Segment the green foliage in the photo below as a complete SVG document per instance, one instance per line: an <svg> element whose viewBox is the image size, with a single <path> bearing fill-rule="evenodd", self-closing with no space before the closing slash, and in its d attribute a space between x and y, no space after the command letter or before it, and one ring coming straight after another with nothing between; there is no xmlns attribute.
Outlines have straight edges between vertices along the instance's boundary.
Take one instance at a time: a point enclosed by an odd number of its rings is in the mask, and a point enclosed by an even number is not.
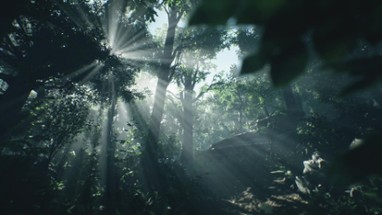
<svg viewBox="0 0 382 215"><path fill-rule="evenodd" d="M286 2L282 0L278 0L268 1L264 0L254 1L249 0L231 1L223 1L214 0L210 1L203 1L200 7L196 11L193 15L190 21L190 25L203 24L213 25L222 24L226 24L229 18L235 18L238 24L244 23L265 22L269 20Z"/></svg>
<svg viewBox="0 0 382 215"><path fill-rule="evenodd" d="M293 80L305 71L308 64L313 55L321 60L321 66L359 78L343 90L345 94L368 87L380 81L382 77L379 52L368 52L372 55L359 54L358 44L363 43L376 49L382 40L382 28L377 24L381 17L382 5L380 1L369 1L365 2L357 0L348 1L345 5L342 1L320 1L314 2L273 0L275 1L251 1L247 0L235 1L210 1L204 0L189 21L191 25L205 24L210 25L224 25L232 18L239 24L252 24L263 29L262 37L257 52L247 57L243 63L242 74L246 74L260 70L269 63L271 67L271 78L275 86L282 86ZM356 150L350 153L341 161L345 165L341 165L344 169L353 170L355 175L368 175L374 171L365 171L361 173L351 165L358 161L366 170L368 165L361 160L367 156L367 152L360 155ZM373 148L376 142L381 143L380 138L368 140L365 145L367 151L367 146L381 154L380 148Z"/></svg>
<svg viewBox="0 0 382 215"><path fill-rule="evenodd" d="M190 20L190 25L205 24L211 25L226 24L229 19L234 18L237 24L252 24L263 28L263 33L258 52L247 58L244 62L242 73L247 73L257 71L267 63L271 64L271 76L275 86L284 85L305 71L308 59L306 38L311 38L316 52L323 61L323 65L327 65L336 71L341 70L351 74L357 73L362 74L363 79L350 89L354 90L371 84L380 79L382 73L376 72L381 66L369 62L377 62L378 56L359 60L350 57L352 52L360 41L365 41L374 45L379 43L382 39L382 29L376 24L380 18L382 4L377 1L370 1L366 3L356 0L351 1L344 4L340 1L307 2L301 1L288 2L283 0L261 1L252 1L248 0L234 1L224 0L226 1L203 1ZM357 67L339 68L338 64L360 65Z"/></svg>
<svg viewBox="0 0 382 215"><path fill-rule="evenodd" d="M338 153L342 147L338 144L332 144L341 137L337 134L340 132L339 129L334 126L330 120L321 115L317 115L313 114L313 115L299 123L297 130L298 140L305 145L303 151L306 153L312 153L318 151L323 154L324 154L326 159L330 158L334 155ZM344 146L347 147L347 144Z"/></svg>
<svg viewBox="0 0 382 215"><path fill-rule="evenodd" d="M243 28L238 28L236 31L236 36L232 40L233 43L238 45L241 51L244 55L248 55L250 53L255 51L258 46L258 44L260 37L261 31L259 28L253 27L247 27Z"/></svg>
<svg viewBox="0 0 382 215"><path fill-rule="evenodd" d="M304 72L308 74L289 87L291 94L301 95L305 118L300 117L298 126L293 114L285 112L287 100L280 89L272 90L271 85L263 73L253 77L219 76L216 85L202 89L203 97L191 101L196 110L194 138L198 150L206 149L213 143L242 132L265 136L258 139L265 147L248 147L244 141L228 149L223 147L198 154L200 166L206 167L204 154L212 155L214 165L207 168L192 169L196 166L183 166L177 161L181 147L179 135L181 130L180 103L166 104L158 148L158 162L146 171L151 172L159 171L164 176L144 181L141 157L144 151L142 144L146 136L150 106L146 104L141 106L133 99L142 95L129 88L135 83L135 76L144 63L121 59L105 45L103 30L97 27L103 17L116 15L117 29L125 32L126 44L133 44L133 49L158 50L143 56L145 60L161 61L151 57L167 49L151 42L145 21L154 21L157 7L165 8L172 18L179 18L189 11L196 1L171 0L83 1L33 1L16 1L20 7L11 2L9 9L16 9L8 14L3 7L5 25L0 27L1 47L0 83L8 83L9 89L1 89L0 111L3 117L9 116L2 108L19 99L20 117L2 118L3 130L12 120L16 125L8 139L1 139L0 152L0 212L6 214L222 214L228 203L210 192L216 185L221 186L221 191L232 190L236 194L244 189L247 199L245 207L258 207L261 213L288 214L331 214L376 214L381 212L381 178L368 178L369 175L381 175L381 135L370 135L382 129L381 89L374 89L368 93L339 98L333 95L352 83L344 92L348 93L378 82L380 78L380 51L378 46L382 35L378 24L381 8L379 1L371 1L367 4L351 1L345 4L334 1L309 2L277 0L203 1L191 20L190 24L256 24L256 28L251 27L230 31L220 27L177 28L173 48L169 51L172 62L167 62L169 75L191 92L197 83L205 79L212 66L206 64L218 51L235 43L246 57L240 73L247 74L270 67L271 81L277 86L286 85ZM344 153L332 167L333 174L341 185L362 181L359 185L350 187L349 195L336 187L326 187L326 179L318 180L325 188L316 188L303 202L296 191L293 177L298 174L303 158L318 150L330 163L339 152ZM354 77L359 79L327 76L317 72L318 65ZM365 143L348 151L348 145L355 137L366 138ZM95 73L79 69L93 62L102 68ZM153 192L147 181L165 184L162 192ZM227 214L252 213L238 208L240 203ZM277 197L286 209L278 210L274 203ZM215 179L210 185L205 180L210 176ZM120 109L131 109L131 117ZM119 108L120 101L132 103ZM137 35L147 40L142 44ZM269 204L256 200L265 198ZM237 68L232 67L231 73L236 73ZM110 189L110 181L116 188Z"/></svg>
<svg viewBox="0 0 382 215"><path fill-rule="evenodd" d="M214 57L219 50L226 48L230 45L227 41L229 38L227 31L221 28L211 27L203 27L199 26L199 27L188 28L180 31L178 49L179 49L191 52L201 52L197 55L199 55L201 59L206 58L210 58Z"/></svg>
<svg viewBox="0 0 382 215"><path fill-rule="evenodd" d="M331 67L335 69L336 71L341 72L348 73L352 75L357 77L358 80L356 82L344 89L343 94L348 94L353 92L357 90L363 89L371 86L379 82L380 70L382 67L381 61L382 59L379 55L366 58L364 57L344 62L340 62L336 64L332 64Z"/></svg>
<svg viewBox="0 0 382 215"><path fill-rule="evenodd" d="M198 114L195 123L195 141L197 148L202 150L208 148L210 144L217 142L232 135L247 131L261 129L257 124L257 120L266 118L267 114L271 114L282 109L282 105L279 101L280 97L280 91L272 89L271 84L263 74L253 77L236 77L233 75L238 70L234 66L231 71L233 74L217 78L215 82L220 83L209 90L204 99L196 102L195 106Z"/></svg>
<svg viewBox="0 0 382 215"><path fill-rule="evenodd" d="M237 3L236 3L232 1L226 1L212 0L210 1L204 1L200 7L198 9L193 15L189 22L190 25L203 24L205 24L206 20L208 20L208 24L215 25L221 24L222 25L226 24L227 21L235 11L235 7Z"/></svg>

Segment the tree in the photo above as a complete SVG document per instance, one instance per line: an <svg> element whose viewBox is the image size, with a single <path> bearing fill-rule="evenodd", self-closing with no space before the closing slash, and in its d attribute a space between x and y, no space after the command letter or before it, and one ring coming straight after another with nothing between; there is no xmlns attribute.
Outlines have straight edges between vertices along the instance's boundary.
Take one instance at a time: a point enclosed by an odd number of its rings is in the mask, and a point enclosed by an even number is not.
<svg viewBox="0 0 382 215"><path fill-rule="evenodd" d="M16 160L21 162L12 164L6 162L1 164L1 168L9 169L14 174L7 174L0 183L4 192L1 199L4 210L10 213L20 213L24 211L33 211L33 213L38 213L42 210L49 210L49 203L53 195L57 178L55 167L55 160L60 154L61 149L74 141L75 137L86 129L89 104L87 101L91 96L85 88L78 88L73 90L54 89L46 90L45 94L48 99L41 100L37 98L29 99L24 108L28 115L22 126L18 126L16 131L11 138L3 142L2 149L1 158L9 161ZM26 165L22 164L25 160L31 164ZM39 205L42 209L38 209L32 205ZM9 184L10 189L5 187ZM18 204L18 208L13 207Z"/></svg>
<svg viewBox="0 0 382 215"><path fill-rule="evenodd" d="M173 79L178 67L182 64L182 54L188 51L193 51L202 48L206 48L207 52L212 56L218 48L223 46L222 40L224 39L224 34L222 34L220 30L211 28L206 28L190 30L181 30L178 26L179 22L194 5L194 1L164 1L162 5L167 14L168 22L165 39L159 55L159 61L157 67L157 76L158 78L155 93L154 104L149 122L147 138L143 155L143 163L147 166L144 167L145 171L152 171L146 175L147 180L157 178L156 182L148 184L152 184L157 183L156 187L162 187L166 184L161 173L155 173L155 171L159 170L158 161L160 151L158 147L161 123L163 116L167 90L168 86ZM177 30L180 32L177 34Z"/></svg>
<svg viewBox="0 0 382 215"><path fill-rule="evenodd" d="M280 90L275 90L271 88L271 84L264 74L252 77L236 77L238 68L232 66L230 74L223 76L224 75L217 76L215 82L219 84L211 88L209 92L201 99L197 101L196 105L197 115L195 120L196 126L195 136L198 149L203 150L209 147L210 144L217 142L225 138L245 132L256 131L258 130L262 132L263 128L268 127L266 122L264 127L260 125L265 119L278 113L284 111L281 94Z"/></svg>
<svg viewBox="0 0 382 215"><path fill-rule="evenodd" d="M63 2L59 1L44 8L44 17L40 14L16 17L11 30L4 38L0 52L5 70L0 73L0 77L8 86L0 96L0 111L4 118L0 125L1 137L11 137L10 132L15 129L21 133L22 129L31 125L27 122L22 125L16 125L25 118L30 117L28 112L23 109L30 100L29 96L32 89L37 95L37 107L40 102L44 104L50 98L55 98L57 92L67 93L78 88L96 95L91 102L101 103L101 106L108 110L106 128L106 135L107 145L105 149L106 153L107 170L104 203L109 214L116 214L116 204L121 201L118 196L119 175L115 165L116 144L114 124L117 100L121 98L128 102L135 98L138 94L129 89L134 83L134 78L139 69L140 65L127 59L122 59L118 54L122 54L125 45L138 35L150 42L144 21L153 19L154 11L152 13L142 14L144 10L138 2L116 1L103 2L95 1L93 5L88 2ZM53 121L47 129L54 129L49 134L54 133L55 137L49 136L52 142L46 153L48 158L46 163L48 168L58 151L67 143L68 139L78 134L75 131L85 126L84 114L79 117L80 112L75 115L75 108L67 108L63 105L58 105L68 113L78 117L67 123L68 127L53 125L67 122L58 117L62 115L44 117L40 115L33 116L32 123L37 117L44 126ZM103 31L112 26L99 26L98 23L108 23L114 21L117 28L126 35L116 41L105 41L112 37ZM130 17L126 19L124 11L128 6L131 10ZM33 134L40 138L36 142L45 142L45 135ZM91 99L84 99L82 105L89 105ZM142 49L148 44L139 44ZM144 4L146 9L151 7ZM80 17L77 10L81 10ZM37 126L32 126L34 130Z"/></svg>
<svg viewBox="0 0 382 215"><path fill-rule="evenodd" d="M2 38L7 34L8 34L10 30L12 27L12 23L18 16L23 15L29 16L31 15L36 17L42 18L46 16L48 11L44 9L49 8L53 5L52 4L51 1L47 0L36 2L24 0L18 0L11 2L5 6L1 7L0 12L1 15L2 13L3 21L0 27L0 38Z"/></svg>
<svg viewBox="0 0 382 215"><path fill-rule="evenodd" d="M254 24L261 27L263 32L258 51L244 59L241 74L251 73L264 67L269 62L271 66L270 74L274 85L279 86L285 85L305 71L313 53L322 60L321 65L336 72L348 74L359 78L343 89L344 94L370 86L380 81L382 75L379 71L381 67L380 50L378 46L382 39L381 29L377 24L380 17L379 9L382 3L375 1L370 1L366 3L356 0L350 1L345 5L340 1L307 3L302 1L293 2L279 1L255 1L244 0L236 2L227 1L223 4L219 1L203 1L189 22L193 24L207 24L212 25L225 24L229 18L235 18L237 24ZM372 48L366 54L359 54L359 44L366 44ZM381 141L381 137L371 137L370 146L376 141ZM353 159L363 159L359 156Z"/></svg>
<svg viewBox="0 0 382 215"><path fill-rule="evenodd" d="M281 91L282 97L284 101L285 107L285 113L289 119L291 125L284 127L284 131L288 126L290 131L294 131L299 120L304 116L304 112L301 99L299 95L293 91L293 84L289 84L285 85ZM260 45L260 36L261 32L260 27L247 27L238 30L236 39L235 41L238 45L241 51L242 55L246 57L252 53L257 51L257 49Z"/></svg>
<svg viewBox="0 0 382 215"><path fill-rule="evenodd" d="M379 16L378 10L380 3L376 1L371 1L366 4L357 0L350 1L345 8L341 1L333 1L329 3L318 2L313 4L302 2L296 2L272 1L266 4L262 1L254 2L243 0L236 2L225 1L224 5L217 1L204 1L190 20L190 24L208 24L213 25L220 24L224 25L231 16L236 19L238 24L253 24L262 28L263 33L259 46L258 53L247 57L242 68L242 73L248 73L259 70L267 63L271 62L271 76L275 85L285 84L303 72L308 62L308 46L306 40L310 38L318 55L323 59L323 63L337 71L341 71L356 75L356 73L348 67L351 62L358 63L373 62L375 55L362 59L354 55L354 50L363 38L370 44L377 44L381 39L380 28L374 26ZM361 81L357 82L360 87L374 83L374 77L379 77L378 73L373 72L379 66L373 63L372 66L361 75ZM351 58L342 62L345 57ZM360 69L352 67L355 71ZM336 23L331 20L338 20ZM295 51L291 54L291 49ZM299 19L303 16L304 20Z"/></svg>
<svg viewBox="0 0 382 215"><path fill-rule="evenodd" d="M172 64L177 54L174 50L174 43L176 35L176 29L179 22L185 12L185 8L182 8L180 2L164 1L164 7L168 17L168 25L164 44L160 54L157 76L158 78L155 93L154 104L149 122L147 138L145 142L144 151L142 159L146 180L148 180L148 184L156 189L162 190L166 183L158 166L158 151L159 153L158 145L160 126L163 114L167 88L171 80L174 73L174 67Z"/></svg>
<svg viewBox="0 0 382 215"><path fill-rule="evenodd" d="M201 95L195 98L195 85L206 79L207 72L204 72L208 69L207 60L209 56L202 56L203 54L201 50L196 50L196 51L183 54L183 67L179 67L177 72L175 76L178 86L182 86L183 90L180 94L180 99L182 106L182 111L181 122L183 135L182 140L181 160L184 164L188 165L192 163L194 158L194 127L194 104L196 100L200 98ZM205 93L203 90L201 94Z"/></svg>
<svg viewBox="0 0 382 215"><path fill-rule="evenodd" d="M37 91L51 78L59 76L70 79L67 74L93 62L97 59L106 59L109 53L98 43L92 38L97 38L97 36L77 31L76 26L63 15L57 16L52 15L42 22L32 17L18 17L14 22L12 31L2 39L2 48L0 53L3 67L8 69L0 73L1 79L7 83L7 88L0 97L0 111L4 120L0 123L0 128L2 132L1 136L7 135L22 117L21 110L27 99L31 90ZM47 8L48 11L42 11L49 14L54 8ZM73 78L78 80L82 77L79 75ZM49 25L48 23L55 23Z"/></svg>
<svg viewBox="0 0 382 215"><path fill-rule="evenodd" d="M116 47L109 47L105 42L108 32L104 33L103 27L110 28L110 26L102 26L98 23L107 23L105 19L119 19L117 28L130 28L134 25L135 29L130 34L136 33L141 29L145 29L145 20L152 20L155 14L151 7L152 0L139 3L135 1L129 2L116 0L105 3L97 1L93 3L85 2L57 2L53 3L49 1L33 2L23 5L26 9L21 10L15 16L13 22L6 35L2 38L0 55L2 59L1 64L5 70L0 73L0 78L8 87L0 96L1 103L0 111L8 123L0 126L3 135L9 134L16 121L21 118L20 111L31 90L39 91L39 89L44 87L46 81L54 77L60 77L64 81L62 87L72 87L74 83L84 83L94 76L96 68L106 71L108 66L117 60L114 54ZM125 18L119 18L128 6L131 10L128 25ZM134 37L134 35L126 35L125 39ZM127 41L118 41L122 44ZM147 14L141 13L148 10ZM81 16L77 15L80 10ZM121 24L122 20L126 24Z"/></svg>

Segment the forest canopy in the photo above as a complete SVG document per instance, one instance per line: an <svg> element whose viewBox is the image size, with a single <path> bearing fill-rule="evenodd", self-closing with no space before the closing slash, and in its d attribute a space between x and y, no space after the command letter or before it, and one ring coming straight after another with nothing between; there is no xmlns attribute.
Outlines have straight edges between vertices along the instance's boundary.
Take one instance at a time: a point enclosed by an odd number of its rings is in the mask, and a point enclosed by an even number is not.
<svg viewBox="0 0 382 215"><path fill-rule="evenodd" d="M376 0L362 1L357 0L343 1L227 0L16 0L0 7L0 146L0 214L323 214L382 214L382 108L381 68L382 28L379 24L382 13L382 3ZM236 58L243 62L229 65Z"/></svg>

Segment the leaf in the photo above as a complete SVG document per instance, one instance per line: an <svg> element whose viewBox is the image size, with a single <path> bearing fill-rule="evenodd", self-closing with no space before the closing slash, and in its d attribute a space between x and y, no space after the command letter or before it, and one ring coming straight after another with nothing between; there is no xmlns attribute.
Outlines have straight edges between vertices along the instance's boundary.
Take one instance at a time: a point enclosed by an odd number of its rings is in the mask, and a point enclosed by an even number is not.
<svg viewBox="0 0 382 215"><path fill-rule="evenodd" d="M272 16L276 14L279 10L286 2L286 0L241 0L238 8L235 15L238 24L257 24L265 22L269 20Z"/></svg>
<svg viewBox="0 0 382 215"><path fill-rule="evenodd" d="M255 54L251 54L244 59L241 69L240 74L249 74L257 71L261 69L265 66L266 62L266 61L262 55Z"/></svg>
<svg viewBox="0 0 382 215"><path fill-rule="evenodd" d="M340 185L347 186L353 183L359 182L369 176L376 175L382 175L382 135L379 133L369 137L360 145L355 147L347 152L342 156L330 167L329 174L332 179L336 184Z"/></svg>
<svg viewBox="0 0 382 215"><path fill-rule="evenodd" d="M341 60L345 57L354 49L359 33L353 29L356 28L351 25L354 23L350 23L345 20L328 20L324 25L317 28L314 34L313 39L315 47L321 58L322 58L327 62L337 62Z"/></svg>
<svg viewBox="0 0 382 215"><path fill-rule="evenodd" d="M341 40L339 37L339 40L329 41L329 39L323 41L317 42L316 47L317 45L317 50L321 57L327 62L336 62L342 60L348 54L353 50L355 44L351 41Z"/></svg>
<svg viewBox="0 0 382 215"><path fill-rule="evenodd" d="M350 75L371 76L382 76L382 72L381 72L380 68L382 68L382 57L378 56L371 56L373 57L358 58L350 60L340 63L328 65L328 67L333 67L336 71L349 73Z"/></svg>
<svg viewBox="0 0 382 215"><path fill-rule="evenodd" d="M238 5L237 1L225 0L210 0L206 1L203 1L202 3L196 10L191 17L189 21L189 25L198 25L202 24L213 25L225 25L229 19L233 16Z"/></svg>
<svg viewBox="0 0 382 215"><path fill-rule="evenodd" d="M307 52L304 45L302 41L296 41L295 44L285 49L279 54L273 57L271 61L271 78L275 86L282 86L287 84L305 71L306 66L308 58Z"/></svg>
<svg viewBox="0 0 382 215"><path fill-rule="evenodd" d="M190 20L190 24L206 24L211 25L226 24L230 18L234 18L237 24L255 24L265 29L260 45L261 49L258 55L263 55L264 61L271 59L271 78L276 86L284 85L299 75L304 71L307 60L306 50L293 48L289 45L296 39L306 38L307 33L312 34L313 40L314 52L319 54L324 63L337 63L352 57L354 49L359 41L365 39L373 44L378 44L382 37L382 32L379 23L381 17L382 5L378 0L366 5L359 1L351 1L344 5L341 1L319 1L315 2L299 1L273 0L202 0L202 3ZM258 60L259 56L249 56L243 64L242 74L250 73L255 71L266 63ZM365 73L361 76L361 81L345 90L350 92L360 87L366 87L374 83L370 79L382 77L379 75L373 75L363 70L358 70Z"/></svg>
<svg viewBox="0 0 382 215"><path fill-rule="evenodd" d="M192 16L189 22L189 25L207 24L208 25L225 25L230 18L235 18L239 24L257 24L269 20L273 15L277 13L280 8L288 1L284 0L239 0L235 1L229 0L209 0L207 1L203 1L201 5L197 9Z"/></svg>
<svg viewBox="0 0 382 215"><path fill-rule="evenodd" d="M299 191L305 194L309 194L311 193L309 188L307 180L303 178L301 178L297 176L295 178L295 182Z"/></svg>
<svg viewBox="0 0 382 215"><path fill-rule="evenodd" d="M347 87L342 91L341 95L346 95L354 92L371 86L379 81L382 77L382 73L380 69L382 68L382 57L378 56L372 56L370 57L358 58L339 63L328 64L323 68L333 68L337 72L347 73L350 75L357 76L361 79Z"/></svg>

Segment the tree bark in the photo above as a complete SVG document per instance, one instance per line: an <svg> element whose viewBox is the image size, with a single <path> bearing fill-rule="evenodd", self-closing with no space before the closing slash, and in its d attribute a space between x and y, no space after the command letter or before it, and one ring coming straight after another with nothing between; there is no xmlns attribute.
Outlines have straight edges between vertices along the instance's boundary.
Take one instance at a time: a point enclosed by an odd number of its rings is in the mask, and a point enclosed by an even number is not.
<svg viewBox="0 0 382 215"><path fill-rule="evenodd" d="M160 130L161 121L162 121L167 88L169 84L168 80L164 80L166 79L158 77L155 95L154 103L151 116L150 119L149 130L149 134L148 132L149 139L152 144L148 145L150 151L151 149L157 152L157 145L159 140Z"/></svg>
<svg viewBox="0 0 382 215"><path fill-rule="evenodd" d="M293 91L291 85L287 85L289 86L284 87L282 92L284 100L286 107L286 111L290 114L296 117L303 117L305 113L304 113L301 100L300 99Z"/></svg>
<svg viewBox="0 0 382 215"><path fill-rule="evenodd" d="M295 152L300 148L300 143L291 140L295 139L297 134L296 130L299 122L305 115L302 104L299 94L294 93L290 84L284 88L282 92L285 103L286 109L286 114L278 123L281 125L277 126L276 133L281 134L279 138L279 142L286 148L292 151L288 153L283 152L284 149L279 149L279 153L280 157L284 160L284 165L288 167L293 173L300 172L301 170L299 163L301 162L301 155Z"/></svg>
<svg viewBox="0 0 382 215"><path fill-rule="evenodd" d="M186 89L184 93L182 104L183 106L183 118L182 122L183 126L182 150L181 159L184 164L189 164L193 162L194 158L194 153L193 132L193 90L191 89Z"/></svg>
<svg viewBox="0 0 382 215"><path fill-rule="evenodd" d="M105 197L104 195L106 209L110 215L117 214L115 210L117 205L118 200L118 196L119 177L118 179L115 163L115 158L116 146L114 138L114 134L113 126L114 118L116 111L117 96L116 95L114 80L110 80L110 94L109 98L111 99L110 108L109 108L107 117L106 138L106 178Z"/></svg>
<svg viewBox="0 0 382 215"><path fill-rule="evenodd" d="M150 192L159 191L164 191L167 186L167 184L164 173L159 162L159 156L160 150L158 146L161 122L162 121L167 88L171 80L172 76L171 65L174 59L174 53L173 55L176 28L179 21L178 12L177 8L171 8L168 12L168 25L166 37L161 59L160 60L160 65L158 73L158 78L155 93L154 103L149 125L148 131L142 155L142 163L146 185Z"/></svg>

